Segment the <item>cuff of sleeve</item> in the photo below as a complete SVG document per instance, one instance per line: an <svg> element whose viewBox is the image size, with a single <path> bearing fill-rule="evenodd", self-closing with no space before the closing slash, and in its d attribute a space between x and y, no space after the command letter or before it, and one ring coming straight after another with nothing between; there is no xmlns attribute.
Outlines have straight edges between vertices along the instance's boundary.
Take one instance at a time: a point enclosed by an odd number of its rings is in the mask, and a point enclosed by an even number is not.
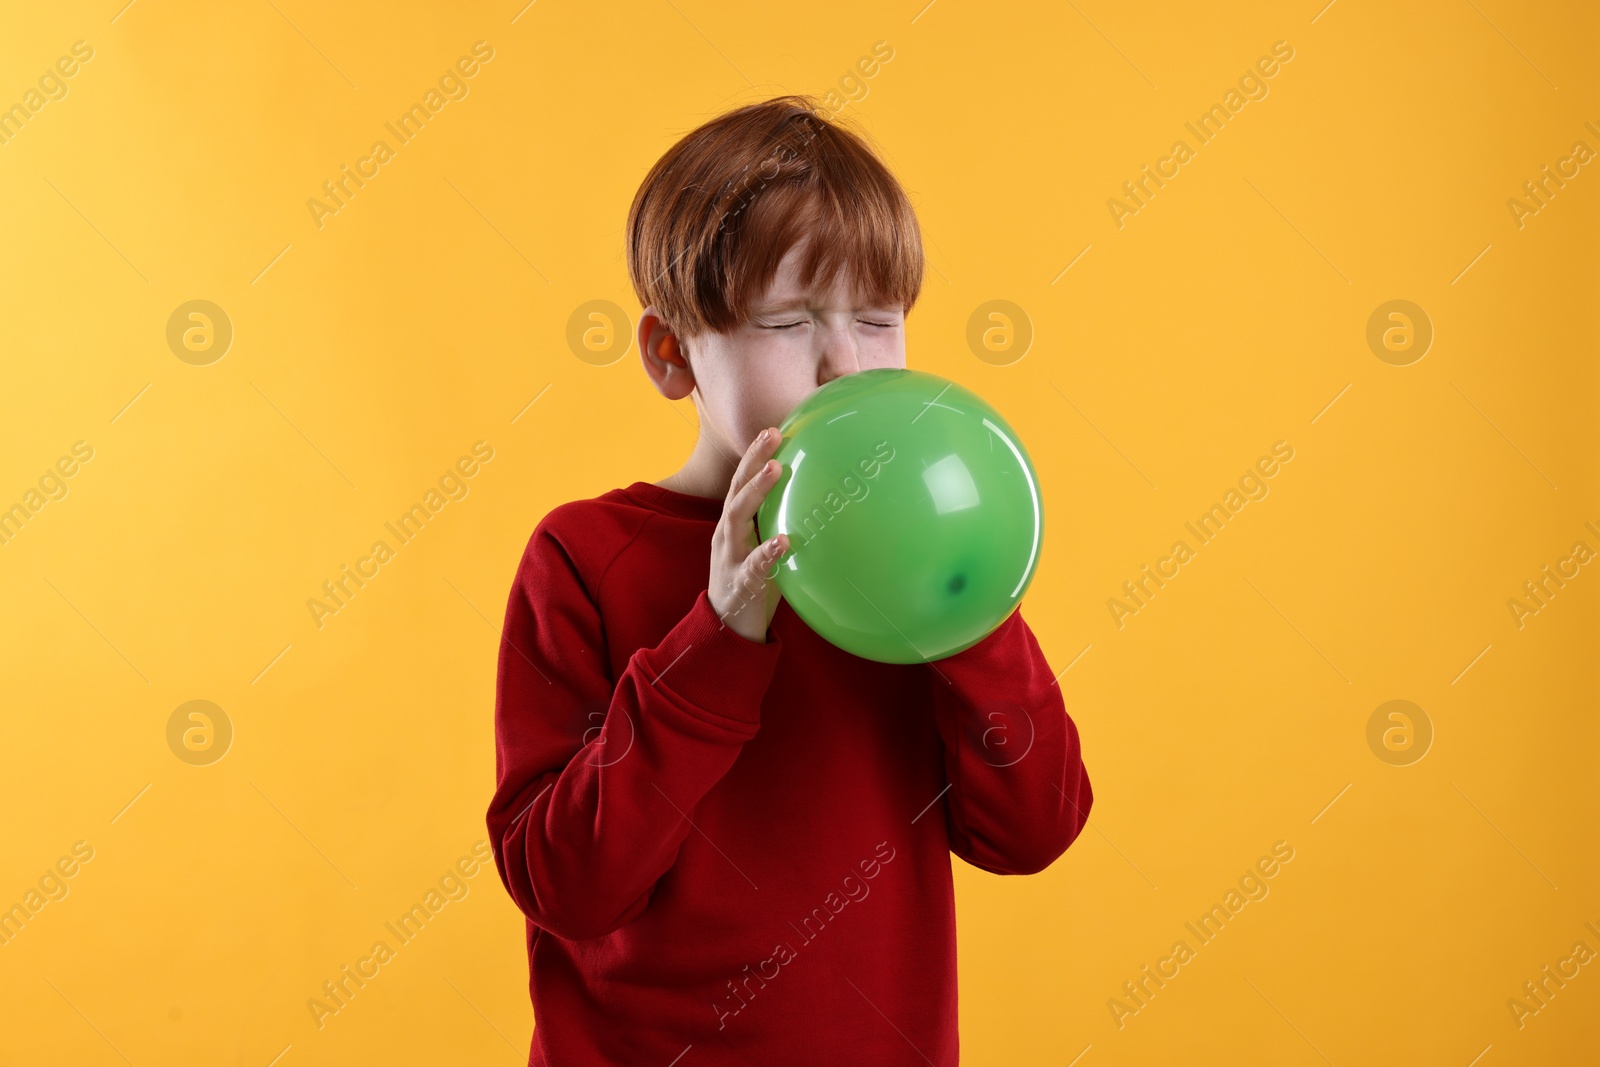
<svg viewBox="0 0 1600 1067"><path fill-rule="evenodd" d="M709 601L709 590L701 590L690 610L657 647L638 652L652 683L675 694L681 703L706 713L708 717L754 724L760 721L760 706L773 675L782 648L781 641L768 629L769 642L759 643L748 640L724 624Z"/></svg>

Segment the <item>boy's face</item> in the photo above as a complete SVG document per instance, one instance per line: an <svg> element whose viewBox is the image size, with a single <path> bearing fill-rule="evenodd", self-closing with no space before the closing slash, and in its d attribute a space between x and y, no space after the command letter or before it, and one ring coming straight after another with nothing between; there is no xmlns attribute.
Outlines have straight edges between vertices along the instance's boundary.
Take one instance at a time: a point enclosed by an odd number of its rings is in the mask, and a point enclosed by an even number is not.
<svg viewBox="0 0 1600 1067"><path fill-rule="evenodd" d="M686 343L672 335L651 306L640 317L639 338L644 367L661 394L675 400L697 392L703 431L728 459L728 475L762 428L779 426L791 410L814 391L835 378L869 369L906 367L904 317L901 308L876 306L852 291L848 271L841 271L831 290L801 289L797 274L809 237L788 250L766 292L752 304L749 320L727 333L707 333L687 340L687 361L681 356Z"/></svg>

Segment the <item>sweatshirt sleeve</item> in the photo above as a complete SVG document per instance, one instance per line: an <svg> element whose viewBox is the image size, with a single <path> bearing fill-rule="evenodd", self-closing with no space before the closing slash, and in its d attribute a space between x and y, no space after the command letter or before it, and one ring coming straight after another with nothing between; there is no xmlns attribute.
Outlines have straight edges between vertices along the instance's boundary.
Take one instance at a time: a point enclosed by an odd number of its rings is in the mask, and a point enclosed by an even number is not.
<svg viewBox="0 0 1600 1067"><path fill-rule="evenodd" d="M486 816L489 838L499 875L519 909L537 926L567 940L593 938L612 932L644 912L656 882L674 863L697 802L720 780L758 728L760 708L782 648L770 632L768 643L751 642L723 624L702 589L690 609L654 647L635 649L620 677L611 678L603 620L565 547L541 524L522 560L509 598L498 661L495 722L497 787Z"/></svg>
<svg viewBox="0 0 1600 1067"><path fill-rule="evenodd" d="M1044 870L1068 848L1086 824L1094 796L1082 759L1077 727L1066 711L1061 690L1020 608L983 640L960 653L926 664L933 696L933 710L943 743L948 789L945 811L952 851L970 864L996 874L1032 874Z"/></svg>

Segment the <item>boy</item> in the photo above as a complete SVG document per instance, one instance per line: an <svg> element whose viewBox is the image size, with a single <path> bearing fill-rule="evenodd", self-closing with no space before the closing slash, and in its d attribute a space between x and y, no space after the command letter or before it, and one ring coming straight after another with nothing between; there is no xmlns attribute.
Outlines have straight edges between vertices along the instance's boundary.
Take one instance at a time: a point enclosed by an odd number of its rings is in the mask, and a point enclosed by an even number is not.
<svg viewBox="0 0 1600 1067"><path fill-rule="evenodd" d="M538 525L521 560L508 605L496 684L497 784L486 818L496 867L526 921L535 1024L530 1065L938 1064L959 1062L952 854L996 874L1034 874L1051 864L1081 832L1093 800L1075 729L1051 670L1019 609L975 647L930 664L892 665L860 659L821 640L780 599L770 578L787 542L755 545L753 515L777 478L777 424L807 394L841 374L905 365L904 318L919 293L923 259L915 214L901 187L859 138L819 115L807 97L783 97L728 112L687 135L659 160L637 192L627 222L629 272L643 308L637 331L645 371L666 398L695 397L701 436L681 471L556 507Z"/></svg>

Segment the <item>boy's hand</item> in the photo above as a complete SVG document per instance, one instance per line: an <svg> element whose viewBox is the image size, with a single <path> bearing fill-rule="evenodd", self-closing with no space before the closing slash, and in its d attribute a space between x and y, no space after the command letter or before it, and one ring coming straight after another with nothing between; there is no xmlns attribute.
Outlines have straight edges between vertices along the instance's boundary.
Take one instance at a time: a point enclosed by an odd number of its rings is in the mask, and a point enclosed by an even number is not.
<svg viewBox="0 0 1600 1067"><path fill-rule="evenodd" d="M768 491L777 483L782 465L770 459L782 441L778 430L772 426L756 436L740 462L731 481L723 513L713 536L708 597L723 623L751 642L766 643L766 635L781 596L772 577L776 574L774 564L790 544L786 535L778 535L757 547L753 520Z"/></svg>

